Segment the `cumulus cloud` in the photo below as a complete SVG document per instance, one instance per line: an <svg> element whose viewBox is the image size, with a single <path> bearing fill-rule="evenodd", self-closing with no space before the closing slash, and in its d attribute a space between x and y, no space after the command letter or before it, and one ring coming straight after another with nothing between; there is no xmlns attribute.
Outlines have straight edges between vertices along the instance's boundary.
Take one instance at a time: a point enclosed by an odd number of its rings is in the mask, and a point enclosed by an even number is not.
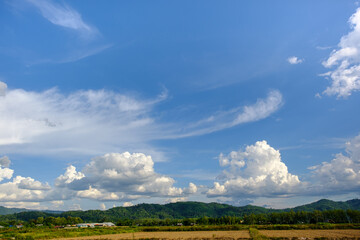
<svg viewBox="0 0 360 240"><path fill-rule="evenodd" d="M76 204L74 203L70 208L70 210L75 210L73 211L82 210L81 205L80 204Z"/></svg>
<svg viewBox="0 0 360 240"><path fill-rule="evenodd" d="M22 189L35 190L50 190L51 188L46 182L45 184L35 180L29 177L26 177L21 179L18 184L18 188Z"/></svg>
<svg viewBox="0 0 360 240"><path fill-rule="evenodd" d="M171 203L182 202L187 201L187 197L178 197L174 198L170 198L166 200L167 203Z"/></svg>
<svg viewBox="0 0 360 240"><path fill-rule="evenodd" d="M345 98L349 96L354 92L360 90L360 8L358 8L354 14L350 17L349 22L351 26L352 31L342 37L338 46L339 47L337 50L333 50L327 60L323 62L323 65L328 68L336 67L335 69L321 75L331 78L331 86L327 87L323 93L329 95L334 95L340 98Z"/></svg>
<svg viewBox="0 0 360 240"><path fill-rule="evenodd" d="M26 0L34 6L41 12L42 16L52 23L56 25L76 31L86 36L92 36L98 33L96 28L84 22L80 14L69 6L65 4L61 5L57 3L50 0Z"/></svg>
<svg viewBox="0 0 360 240"><path fill-rule="evenodd" d="M79 172L76 171L76 167L70 165L66 170L64 174L59 176L56 180L55 183L56 186L60 186L60 187L66 184L68 184L74 181L74 180L78 180L84 178L85 176L83 173Z"/></svg>
<svg viewBox="0 0 360 240"><path fill-rule="evenodd" d="M221 154L219 157L219 162L222 167L228 167L219 178L222 178L222 183L218 182L215 182L213 188L209 189L206 196L213 197L221 196L228 197L240 197L244 198L249 197L259 197L288 196L299 192L302 184L297 176L288 172L288 168L281 160L280 152L272 147L265 141L258 141L253 145L247 146L245 151L234 151L227 155Z"/></svg>
<svg viewBox="0 0 360 240"><path fill-rule="evenodd" d="M156 173L153 168L154 164L151 156L140 153L133 153L125 152L123 153L116 153L106 154L102 156L93 158L90 163L85 166L82 172L77 172L74 166L68 166L65 174L57 178L56 183L56 187L62 187L75 192L77 197L99 200L117 200L136 199L142 197L158 197L181 196L196 193L197 189L196 184L190 183L188 188L180 188L174 187L175 180L167 176Z"/></svg>
<svg viewBox="0 0 360 240"><path fill-rule="evenodd" d="M10 179L12 176L14 171L13 170L8 168L4 168L0 167L0 182L4 180L5 179Z"/></svg>
<svg viewBox="0 0 360 240"><path fill-rule="evenodd" d="M123 207L129 207L133 206L133 203L129 202L124 202L123 205Z"/></svg>
<svg viewBox="0 0 360 240"><path fill-rule="evenodd" d="M43 206L38 202L1 202L2 206L4 206L8 208L23 208L35 210L45 210L48 208L44 206Z"/></svg>
<svg viewBox="0 0 360 240"><path fill-rule="evenodd" d="M0 82L0 97L5 96L7 88L7 84L1 81Z"/></svg>
<svg viewBox="0 0 360 240"><path fill-rule="evenodd" d="M13 178L14 170L9 168L8 168L11 162L7 156L5 156L0 158L0 182L6 179L12 179L12 181L5 182L0 184L0 203L7 206L12 204L10 202L32 202L34 203L46 199L47 193L51 188L48 183L42 183L34 179L29 177L15 176ZM24 206L27 204L18 204ZM37 207L33 209L37 209L38 205L33 207ZM32 206L31 204L28 206Z"/></svg>
<svg viewBox="0 0 360 240"><path fill-rule="evenodd" d="M290 56L287 60L289 63L293 65L302 63L304 60L302 59L297 58L299 57L293 56L291 58Z"/></svg>
<svg viewBox="0 0 360 240"><path fill-rule="evenodd" d="M358 190L360 186L360 134L346 144L346 151L345 155L341 153L335 155L335 157L329 162L324 162L319 165L313 166L309 168L312 171L313 185L310 192L321 193L330 193L334 194L345 193Z"/></svg>
<svg viewBox="0 0 360 240"><path fill-rule="evenodd" d="M100 204L100 209L102 210L106 210L106 205L103 203Z"/></svg>
<svg viewBox="0 0 360 240"><path fill-rule="evenodd" d="M64 201L51 201L52 207L52 209L58 209L62 207L63 205L64 207Z"/></svg>
<svg viewBox="0 0 360 240"><path fill-rule="evenodd" d="M197 192L197 186L190 182L188 187L180 188L174 186L175 182L173 178L155 172L154 167L154 162L151 156L140 153L113 153L93 158L81 171L77 171L75 167L71 165L66 168L65 173L56 178L53 188L47 183L43 183L32 178L19 176L12 177L14 170L0 167L0 180L11 179L13 180L0 184L0 203L23 202L47 202L60 208L63 204L63 200L70 200L78 198L95 200L100 201L129 201L141 198L157 197L164 198L170 198L185 197ZM2 161L5 165L9 165L10 159L2 157Z"/></svg>
<svg viewBox="0 0 360 240"><path fill-rule="evenodd" d="M97 200L119 200L120 197L115 193L111 192L111 193L105 191L101 191L97 189L90 186L89 187L89 188L85 190L81 190L76 192L76 196L82 198Z"/></svg>
<svg viewBox="0 0 360 240"><path fill-rule="evenodd" d="M0 184L0 202L37 202L46 200L46 196L49 189L45 184L41 184L33 179L29 178L25 178L21 176L17 176L12 179L12 181Z"/></svg>
<svg viewBox="0 0 360 240"><path fill-rule="evenodd" d="M0 182L4 180L5 179L11 179L12 175L13 177L13 170L8 168L11 162L9 158L6 156L2 156L4 157L0 157Z"/></svg>
<svg viewBox="0 0 360 240"><path fill-rule="evenodd" d="M0 157L0 167L9 167L11 162L9 158L6 156L2 156L4 157Z"/></svg>

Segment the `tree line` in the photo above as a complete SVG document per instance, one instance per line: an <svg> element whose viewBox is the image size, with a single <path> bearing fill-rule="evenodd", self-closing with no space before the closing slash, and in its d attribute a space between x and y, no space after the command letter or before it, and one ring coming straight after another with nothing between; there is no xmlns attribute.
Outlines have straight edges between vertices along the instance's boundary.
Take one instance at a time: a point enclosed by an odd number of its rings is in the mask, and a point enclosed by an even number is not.
<svg viewBox="0 0 360 240"><path fill-rule="evenodd" d="M119 218L114 223L119 226L180 226L203 225L234 225L243 224L248 225L287 224L303 224L326 223L360 223L360 211L356 210L327 210L323 211L315 210L311 212L305 211L274 212L270 213L253 214L253 213L242 216L203 217L197 218L169 219L171 218L161 219L157 218L137 219ZM23 224L28 227L39 225L47 226L66 225L72 225L85 222L89 222L79 217L69 216L64 217L64 216L57 217L51 216L45 217L41 216L36 218L27 218L27 220L13 218L1 220L0 225L7 226L19 224ZM111 220L106 217L94 217L96 222L106 222Z"/></svg>
<svg viewBox="0 0 360 240"><path fill-rule="evenodd" d="M234 225L239 224L252 225L259 224L257 225L276 224L301 224L328 223L360 223L360 211L356 210L330 210L322 211L316 210L311 212L301 211L296 212L292 211L288 212L277 212L261 214L249 214L242 217L233 216L213 217L188 218L180 219L142 219L138 220L126 219L120 219L116 224L120 226L130 226L134 225L141 226L171 226L182 225L186 226L195 225Z"/></svg>

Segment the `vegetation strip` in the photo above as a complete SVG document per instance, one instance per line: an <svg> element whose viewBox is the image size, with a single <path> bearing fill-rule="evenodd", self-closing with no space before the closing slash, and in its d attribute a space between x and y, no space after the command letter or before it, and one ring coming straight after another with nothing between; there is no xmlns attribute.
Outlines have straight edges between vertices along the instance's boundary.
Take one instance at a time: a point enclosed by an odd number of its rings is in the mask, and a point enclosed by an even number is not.
<svg viewBox="0 0 360 240"><path fill-rule="evenodd" d="M257 231L259 230L255 228L249 228L249 232L250 236L253 240L268 240L269 238L259 233L261 232Z"/></svg>

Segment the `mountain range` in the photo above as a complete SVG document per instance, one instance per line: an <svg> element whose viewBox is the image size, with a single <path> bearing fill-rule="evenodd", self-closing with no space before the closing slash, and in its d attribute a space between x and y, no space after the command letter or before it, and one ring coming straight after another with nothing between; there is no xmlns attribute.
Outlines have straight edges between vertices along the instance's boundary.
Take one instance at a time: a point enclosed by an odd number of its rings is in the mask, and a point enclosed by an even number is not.
<svg viewBox="0 0 360 240"><path fill-rule="evenodd" d="M165 219L167 218L172 219L197 218L205 216L210 217L235 216L244 216L252 213L255 214L277 212L300 211L329 210L340 209L345 210L349 209L356 210L360 210L360 200L356 199L345 201L335 201L323 199L316 202L291 208L283 209L275 209L249 205L238 207L226 204L214 203L190 202L184 202L170 203L162 205L158 204L140 204L128 207L116 207L106 210L68 211L64 212L58 211L35 211L19 208L10 208L0 207L0 215L7 215L5 216L0 216L0 219L17 219L26 221L40 217L47 217L51 216L56 217L65 217L69 216L82 218L85 221L98 221L102 220L111 221L116 221L119 219L143 219L150 218Z"/></svg>

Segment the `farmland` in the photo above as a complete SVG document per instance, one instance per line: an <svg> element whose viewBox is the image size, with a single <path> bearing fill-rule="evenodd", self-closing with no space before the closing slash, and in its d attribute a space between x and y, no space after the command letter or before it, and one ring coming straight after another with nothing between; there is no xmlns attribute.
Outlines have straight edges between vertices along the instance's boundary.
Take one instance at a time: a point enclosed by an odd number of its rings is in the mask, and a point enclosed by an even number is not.
<svg viewBox="0 0 360 240"><path fill-rule="evenodd" d="M177 227L124 227L92 228L63 229L47 228L28 228L18 229L8 228L0 230L0 239L57 239L61 240L80 239L170 239L219 239L233 240L244 239L280 239L320 239L360 239L360 226L348 224L330 224L325 227L322 225L257 225L211 226Z"/></svg>

